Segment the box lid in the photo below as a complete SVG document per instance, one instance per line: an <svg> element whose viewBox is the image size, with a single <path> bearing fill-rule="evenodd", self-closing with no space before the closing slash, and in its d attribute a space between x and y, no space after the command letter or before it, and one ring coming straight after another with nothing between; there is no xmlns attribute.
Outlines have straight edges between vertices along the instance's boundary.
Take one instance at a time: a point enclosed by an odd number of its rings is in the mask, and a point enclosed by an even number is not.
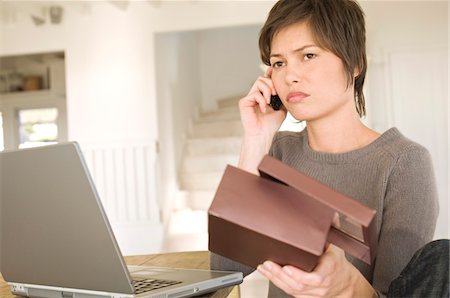
<svg viewBox="0 0 450 298"><path fill-rule="evenodd" d="M270 156L266 155L259 164L258 169L262 177L287 185L297 190L305 196L313 199L327 206L337 213L339 217L337 222L330 229L328 241L340 247L354 256L370 264L375 257L377 248L376 227L376 211L320 182Z"/></svg>
<svg viewBox="0 0 450 298"><path fill-rule="evenodd" d="M264 179L240 169L229 165L226 169L209 210L209 214L234 223L246 229L269 236L273 238L299 248L316 255L321 255L324 251L328 233L334 216L334 210L330 208L306 194L293 188L268 179Z"/></svg>

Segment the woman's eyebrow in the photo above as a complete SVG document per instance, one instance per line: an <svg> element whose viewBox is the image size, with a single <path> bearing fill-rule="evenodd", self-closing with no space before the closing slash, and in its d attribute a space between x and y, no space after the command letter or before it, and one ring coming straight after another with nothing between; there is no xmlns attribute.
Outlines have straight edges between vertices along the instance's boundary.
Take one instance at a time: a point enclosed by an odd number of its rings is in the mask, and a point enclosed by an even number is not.
<svg viewBox="0 0 450 298"><path fill-rule="evenodd" d="M308 48L313 47L317 47L316 45L310 44L309 45L305 45L299 48L292 51L293 53L300 52L301 52ZM280 54L274 53L270 55L269 59L273 57L282 57L282 55Z"/></svg>

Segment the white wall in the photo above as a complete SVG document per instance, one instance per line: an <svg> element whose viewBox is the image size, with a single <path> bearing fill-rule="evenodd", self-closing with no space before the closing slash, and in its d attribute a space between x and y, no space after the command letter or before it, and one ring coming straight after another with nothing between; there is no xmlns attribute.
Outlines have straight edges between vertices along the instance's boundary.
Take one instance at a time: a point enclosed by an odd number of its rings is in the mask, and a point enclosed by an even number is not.
<svg viewBox="0 0 450 298"><path fill-rule="evenodd" d="M202 98L202 107L204 111L211 110L218 107L216 105L217 100L236 96L245 95L253 84L256 78L263 73L259 66L261 63L258 46L258 34L262 25L263 24L243 26L211 29L202 31L200 37L200 66Z"/></svg>
<svg viewBox="0 0 450 298"><path fill-rule="evenodd" d="M65 10L65 20L60 26L50 25L35 27L27 16L19 15L16 22L4 26L2 31L4 40L1 50L2 55L41 52L61 50L66 52L66 65L67 97L69 116L69 137L85 141L117 140L154 137L156 132L148 114L153 104L149 98L154 98L154 82L148 79L152 76L152 69L147 66L153 63L153 57L148 53L153 51L151 36L139 20L130 13L123 13L111 5L96 2L91 4L89 12ZM134 115L134 121L129 121L129 115Z"/></svg>
<svg viewBox="0 0 450 298"><path fill-rule="evenodd" d="M448 36L448 30L447 23L448 19L447 2L443 1L362 1L361 5L366 13L367 45L369 60L369 84L370 95L368 101L368 111L373 127L382 131L386 129L392 125L392 120L386 110L388 103L386 80L383 79L387 56L385 52L389 51L408 48L413 49L442 46L447 46Z"/></svg>
<svg viewBox="0 0 450 298"><path fill-rule="evenodd" d="M88 7L68 2L64 14L64 22L60 25L47 24L39 27L34 26L27 14L18 14L15 21L2 26L3 40L1 55L61 51L65 51L66 87L68 130L68 139L78 141L85 153L114 151L114 144L118 143L134 152L131 148L141 143L152 149L148 154L148 160L149 184L152 185L155 178L152 168L157 157L152 145L157 137L154 104L155 100L153 74L153 68L147 66L153 64L153 50L152 37L140 20L134 17L135 13L125 13L106 3L92 2ZM121 248L124 254L132 254L158 251L161 246L162 231L158 216L148 217L131 216L126 218L114 218L112 209L106 208ZM130 215L138 215L137 193L131 193L117 198L118 206L130 205ZM102 188L103 170L92 174L98 185L103 204L107 207L116 195ZM154 188L150 187L146 198L153 207L156 195ZM144 226L148 232L145 237L137 238ZM126 188L120 183L119 188ZM92 163L91 170L95 168Z"/></svg>
<svg viewBox="0 0 450 298"><path fill-rule="evenodd" d="M192 3L186 2L163 2L158 6L143 2L131 2L125 12L106 2L99 1L76 4L61 2L65 8L63 24L59 25L45 25L38 27L33 25L27 13L18 12L14 20L2 25L2 39L0 55L13 55L61 50L66 51L67 95L69 117L69 137L88 141L115 140L141 138L155 138L157 134L155 109L156 95L154 61L154 32L181 31L226 26L258 23L262 21L271 5L271 1L257 2L225 2L201 1Z"/></svg>
<svg viewBox="0 0 450 298"><path fill-rule="evenodd" d="M170 198L161 203L164 210L164 219L168 218L173 200L176 196L178 188L177 174L180 167L183 146L192 121L196 116L198 107L200 103L200 88L198 52L198 34L194 32L184 32L180 33L169 33L157 34L155 38L155 59L157 90L157 104L159 136L159 149L158 172L160 182L158 194L159 198Z"/></svg>

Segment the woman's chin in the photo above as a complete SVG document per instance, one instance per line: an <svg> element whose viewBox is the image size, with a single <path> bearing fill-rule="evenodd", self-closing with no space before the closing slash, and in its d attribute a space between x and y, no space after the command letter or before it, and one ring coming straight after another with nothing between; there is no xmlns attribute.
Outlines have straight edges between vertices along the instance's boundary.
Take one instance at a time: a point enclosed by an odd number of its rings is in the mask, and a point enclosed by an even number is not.
<svg viewBox="0 0 450 298"><path fill-rule="evenodd" d="M293 118L297 121L301 122L306 121L311 117L309 116L305 113L297 112L293 111L289 111L290 115L291 113L292 118Z"/></svg>

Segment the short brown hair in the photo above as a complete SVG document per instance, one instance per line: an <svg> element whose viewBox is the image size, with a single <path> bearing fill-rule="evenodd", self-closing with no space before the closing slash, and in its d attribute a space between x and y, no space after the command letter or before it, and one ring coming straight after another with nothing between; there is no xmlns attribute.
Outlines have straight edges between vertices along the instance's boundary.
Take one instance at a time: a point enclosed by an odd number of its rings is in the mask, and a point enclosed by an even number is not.
<svg viewBox="0 0 450 298"><path fill-rule="evenodd" d="M353 0L280 0L272 8L265 23L260 32L259 43L261 58L266 65L270 65L270 56L272 40L276 33L287 26L301 22L306 22L311 30L315 39L319 46L333 53L342 60L345 68L348 80L348 86L354 83L355 92L354 97L356 109L360 117L365 116L365 101L363 91L363 86L367 69L365 26L364 14L361 8L357 2ZM354 77L355 68L358 72L358 76Z"/></svg>

